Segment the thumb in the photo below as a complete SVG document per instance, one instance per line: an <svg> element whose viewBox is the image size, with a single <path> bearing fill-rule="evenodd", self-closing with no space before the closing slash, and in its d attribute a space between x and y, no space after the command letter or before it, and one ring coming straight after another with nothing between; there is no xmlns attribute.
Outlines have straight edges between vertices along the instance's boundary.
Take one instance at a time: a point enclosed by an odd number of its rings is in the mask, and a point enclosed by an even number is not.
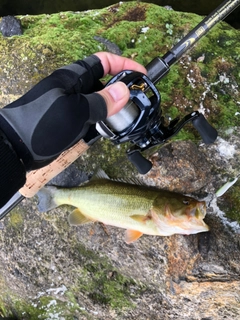
<svg viewBox="0 0 240 320"><path fill-rule="evenodd" d="M104 99L106 103L107 107L107 117L109 117L120 111L128 101L130 96L130 93L128 88L123 82L119 81L115 83L106 87L102 90L98 92Z"/></svg>

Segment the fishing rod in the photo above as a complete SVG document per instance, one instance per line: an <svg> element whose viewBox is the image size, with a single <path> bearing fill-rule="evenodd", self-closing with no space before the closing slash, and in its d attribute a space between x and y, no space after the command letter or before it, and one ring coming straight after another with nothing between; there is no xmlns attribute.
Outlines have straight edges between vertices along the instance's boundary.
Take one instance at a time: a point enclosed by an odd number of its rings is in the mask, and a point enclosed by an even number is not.
<svg viewBox="0 0 240 320"><path fill-rule="evenodd" d="M197 130L206 144L214 142L217 137L217 131L210 125L202 114L197 111L195 111L185 116L181 121L177 118L173 120L166 126L164 125L165 121L160 107L161 97L155 85L170 71L170 67L176 62L203 36L214 26L220 21L224 19L234 10L240 5L240 0L226 0L204 19L178 43L162 57L156 57L146 66L147 72L147 76L139 72L128 70L123 71L116 75L108 82L107 86L118 81L124 82L128 87L130 91L130 100L122 110L105 121L98 122L95 127L90 129L86 136L72 147L64 152L55 160L49 165L37 170L32 171L27 174L27 179L26 183L0 211L0 219L2 218L26 197L32 197L48 182L54 177L65 169L72 163L92 145L103 136L109 139L116 145L130 141L133 145L127 152L128 159L132 162L140 173L145 174L151 169L152 163L142 156L142 152L154 146L165 143L168 139L177 134L186 123L191 122Z"/></svg>
<svg viewBox="0 0 240 320"><path fill-rule="evenodd" d="M183 56L183 54L187 51L198 41L205 35L219 22L223 20L240 5L240 0L226 0L221 4L207 16L191 31L183 38L170 50L161 58L158 57L152 60L146 67L148 71L148 77L155 83L162 79L166 74L169 70L171 65L172 65Z"/></svg>

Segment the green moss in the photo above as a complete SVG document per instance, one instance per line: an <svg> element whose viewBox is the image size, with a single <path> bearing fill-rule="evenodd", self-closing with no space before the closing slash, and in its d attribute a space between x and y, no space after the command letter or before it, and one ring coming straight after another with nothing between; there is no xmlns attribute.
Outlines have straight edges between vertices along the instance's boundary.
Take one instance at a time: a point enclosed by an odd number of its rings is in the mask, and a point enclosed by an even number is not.
<svg viewBox="0 0 240 320"><path fill-rule="evenodd" d="M84 310L84 308L81 308L74 297L74 296L70 291L65 293L64 298L59 298L55 296L51 296L47 293L43 294L41 291L42 296L26 300L18 298L13 294L6 294L6 292L1 294L0 303L0 316L6 317L13 320L16 319L33 320L40 319L44 320L51 319L54 315L54 319L63 319L70 320L80 317L84 315L88 318L87 314Z"/></svg>
<svg viewBox="0 0 240 320"><path fill-rule="evenodd" d="M144 289L143 285L138 284L132 279L123 275L115 268L112 265L107 258L101 257L97 254L87 249L83 246L79 246L79 250L81 257L81 265L83 269L78 279L78 284L77 288L86 293L94 303L105 304L118 311L127 308L133 308L135 303L131 300L136 295L143 291Z"/></svg>
<svg viewBox="0 0 240 320"><path fill-rule="evenodd" d="M222 110L221 109L219 114L219 118L218 122L214 125L218 126L218 128L228 128L234 125L235 126L240 126L240 118L238 114L239 112L239 106L230 98L228 96L228 99L231 99L231 100L227 102L227 107ZM221 98L219 99L224 100L224 98Z"/></svg>
<svg viewBox="0 0 240 320"><path fill-rule="evenodd" d="M27 61L27 65L37 66L37 70L30 66L31 81L35 83L56 68L100 50L105 49L99 42L93 39L95 34L104 37L118 45L123 52L124 56L131 57L145 65L157 56L162 56L189 31L203 19L197 15L167 10L160 6L132 1L114 5L108 8L79 13L63 12L50 15L44 14L37 16L24 16L20 17L24 32L23 36L6 39L1 37L0 51L5 73L17 69L20 75L25 67L24 62ZM219 128L226 128L239 125L239 117L235 117L238 108L239 94L237 87L240 79L239 75L240 59L239 31L231 28L225 23L220 23L204 36L189 53L193 60L189 65L185 63L176 63L165 78L160 81L157 85L162 97L162 103L163 115L173 105L179 109L179 115L183 117L189 110L183 108L191 105L195 109L199 108L201 97L207 88L211 88L204 105L210 111L208 119ZM192 67L194 70L193 75L196 88L192 88L187 79L187 75ZM229 84L222 83L214 85L222 74L229 76ZM204 53L206 58L201 64L196 59ZM165 25L171 25L171 35ZM217 98L213 97L213 93L217 93ZM234 45L234 54L231 52ZM232 90L234 85L237 90ZM147 27L147 31L142 30ZM179 100L176 105L175 100Z"/></svg>
<svg viewBox="0 0 240 320"><path fill-rule="evenodd" d="M30 42L32 46L47 45L51 47L52 53L57 53L58 58L62 57L70 62L79 58L79 55L84 55L83 48L84 50L89 50L91 45L92 50L97 52L97 42L94 49L94 41L90 37L94 35L99 24L94 22L94 19L90 17L84 17L80 14L75 14L67 12L65 13L61 13L50 15L43 15L35 17L22 17L22 21L25 31L23 37L27 38L26 40Z"/></svg>
<svg viewBox="0 0 240 320"><path fill-rule="evenodd" d="M123 172L127 172L131 173L134 169L133 165L128 161L126 161L127 157L126 152L129 147L130 147L130 143L126 143L116 146L108 139L103 139L95 143L85 155L77 160L77 164L80 170L84 170L87 172L97 171L98 169L102 169L108 175L112 178L121 176ZM93 168L93 163L98 164Z"/></svg>
<svg viewBox="0 0 240 320"><path fill-rule="evenodd" d="M0 316L9 317L15 316L18 319L30 320L41 319L50 319L53 315L67 320L71 320L75 317L81 319L82 316L87 319L93 319L81 304L81 299L79 299L79 293L86 295L96 304L102 304L114 310L118 313L122 313L125 309L134 308L134 298L146 290L146 286L137 282L132 278L122 275L119 270L113 266L107 257L101 256L93 251L88 249L83 244L77 244L76 246L79 262L79 270L76 270L76 280L71 288L67 288L63 295L56 294L47 290L40 289L39 296L28 298L28 302L23 298L16 297L15 293L12 293L1 284L0 311Z"/></svg>
<svg viewBox="0 0 240 320"><path fill-rule="evenodd" d="M72 320L74 315L79 315L79 313L76 313L76 305L74 309L72 305L65 301L48 296L41 297L35 302L27 303L26 301L17 299L13 299L12 303L13 303L14 307L12 307L12 313L9 309L5 316L9 317L13 317L13 319L22 319L29 320L42 319L47 320L45 319L50 319L54 316L55 317L63 317L67 320Z"/></svg>
<svg viewBox="0 0 240 320"><path fill-rule="evenodd" d="M0 316L5 318L14 320L15 319L24 319L28 320L33 319L37 319L39 315L43 314L42 313L41 310L35 308L31 303L27 303L24 299L24 298L19 299L15 293L11 293L4 283L1 282L0 293L1 291L0 300Z"/></svg>
<svg viewBox="0 0 240 320"><path fill-rule="evenodd" d="M173 106L172 106L168 109L167 114L171 119L172 120L178 117L179 113L179 111L177 107Z"/></svg>
<svg viewBox="0 0 240 320"><path fill-rule="evenodd" d="M184 141L190 140L195 141L199 140L202 138L198 135L197 131L190 127L188 131L186 128L179 131L179 133L170 140L177 141L177 140Z"/></svg>
<svg viewBox="0 0 240 320"><path fill-rule="evenodd" d="M9 217L9 222L8 227L11 227L17 229L21 228L23 224L23 213L21 208L20 207L16 207L10 212Z"/></svg>
<svg viewBox="0 0 240 320"><path fill-rule="evenodd" d="M5 317L8 316L9 312L8 314L9 310L7 310L6 302L3 301L1 297L0 300L0 315L1 317Z"/></svg>
<svg viewBox="0 0 240 320"><path fill-rule="evenodd" d="M238 183L233 186L223 195L219 201L219 206L221 210L223 210L227 217L232 220L237 222L240 223L240 214L239 210L240 206L240 184Z"/></svg>

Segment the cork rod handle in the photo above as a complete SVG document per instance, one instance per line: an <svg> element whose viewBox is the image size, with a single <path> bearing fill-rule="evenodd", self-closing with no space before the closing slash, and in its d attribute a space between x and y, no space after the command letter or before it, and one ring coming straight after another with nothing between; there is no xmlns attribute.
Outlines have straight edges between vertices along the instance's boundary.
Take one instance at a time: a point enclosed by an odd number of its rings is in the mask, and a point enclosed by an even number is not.
<svg viewBox="0 0 240 320"><path fill-rule="evenodd" d="M71 148L70 148L59 155L57 159L56 159L48 165L40 169L32 171L27 174L27 179L25 184L19 191L24 197L28 198L32 197L48 182L58 174L62 172L65 169L72 163L82 154L90 147L82 139Z"/></svg>

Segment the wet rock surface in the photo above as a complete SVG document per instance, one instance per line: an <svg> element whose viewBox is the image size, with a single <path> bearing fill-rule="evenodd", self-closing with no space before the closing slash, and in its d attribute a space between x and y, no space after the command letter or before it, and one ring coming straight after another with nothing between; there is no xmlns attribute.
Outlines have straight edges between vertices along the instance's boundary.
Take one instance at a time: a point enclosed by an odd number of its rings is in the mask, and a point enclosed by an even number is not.
<svg viewBox="0 0 240 320"><path fill-rule="evenodd" d="M126 145L116 147L106 140L99 141L70 168L50 183L55 185L68 186L79 184L99 168L104 169L110 177L124 179L138 178L149 184L161 188L188 194L207 201L207 213L205 221L210 227L210 232L195 235L163 237L143 236L137 242L127 245L124 241L124 230L95 223L79 227L69 227L67 217L73 208L65 206L41 215L37 209L37 197L25 200L0 222L0 316L10 316L20 319L141 319L184 319L188 320L219 319L240 319L240 238L239 215L239 182L223 196L217 199L215 193L222 185L238 175L240 170L239 101L239 40L239 34L223 23L216 33L208 37L178 64L174 68L160 85L163 114L171 118L191 112L193 108L200 109L219 130L219 137L213 145L202 144L196 132L189 128L178 134L179 140L169 142L148 155L153 164L153 169L145 176L140 177L126 159ZM97 34L117 44L125 56L132 57L145 64L160 52L164 52L185 32L190 29L189 24L196 16L175 13L152 5L134 3L117 4L101 11L91 11L87 13L62 13L55 15L30 16L22 17L24 35L15 39L1 38L0 52L1 60L0 74L2 79L1 106L16 98L57 67L99 50L99 43L92 38ZM170 21L174 26L172 37L167 32L166 25ZM229 46L236 48L234 57L226 52ZM226 215L225 206L235 216ZM205 59L198 60L205 52Z"/></svg>

